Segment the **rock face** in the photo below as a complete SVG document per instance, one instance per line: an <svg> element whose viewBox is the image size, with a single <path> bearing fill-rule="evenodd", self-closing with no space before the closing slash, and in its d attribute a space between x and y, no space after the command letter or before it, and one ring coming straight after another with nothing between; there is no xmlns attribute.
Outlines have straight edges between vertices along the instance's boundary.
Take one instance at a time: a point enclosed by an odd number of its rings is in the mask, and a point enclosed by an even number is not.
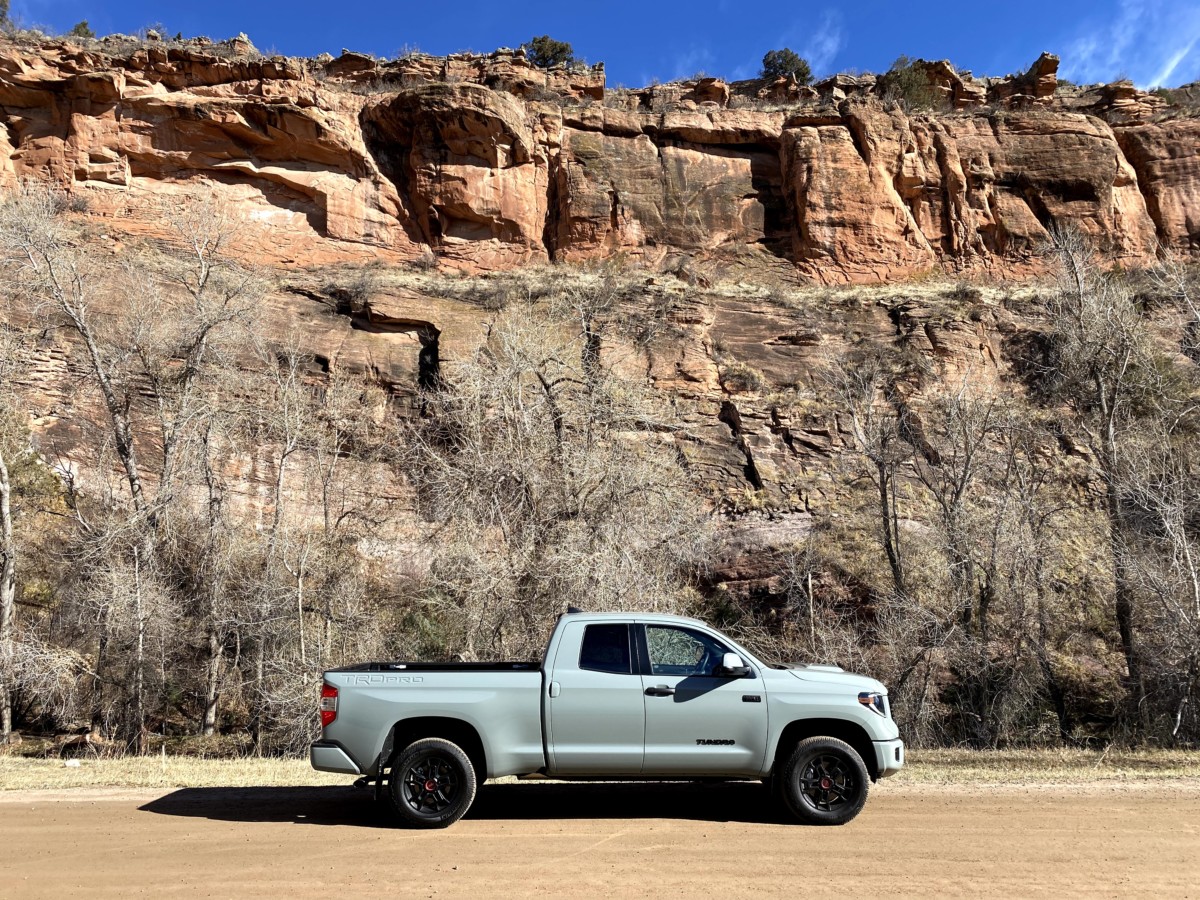
<svg viewBox="0 0 1200 900"><path fill-rule="evenodd" d="M416 55L385 64L358 53L311 61L251 58L235 41L218 50L200 43L86 50L65 42L0 47L0 184L45 177L87 197L93 210L132 230L154 231L156 205L202 181L213 184L273 229L270 243L254 250L280 263L317 265L338 260L410 258L430 252L468 271L508 268L534 261L598 259L621 253L656 258L676 249L702 254L755 252L793 262L802 274L827 282L874 281L935 270L1022 270L1052 227L1070 225L1089 234L1120 262L1151 259L1159 242L1178 251L1193 249L1200 176L1195 122L1162 117L1163 100L1121 84L1080 94L1069 103L1055 97L1057 58L1045 54L1023 75L977 82L944 63L920 63L930 83L953 112L912 114L875 96L875 79L838 77L788 97L784 112L735 85L711 79L605 97L602 67L540 71L516 51L438 58Z"/></svg>
<svg viewBox="0 0 1200 900"><path fill-rule="evenodd" d="M1137 125L1121 128L1117 133L1122 151L1137 173L1139 187L1145 197L1147 210L1164 245L1179 251L1194 251L1200 247L1200 121L1193 119L1180 119L1160 123Z"/></svg>
<svg viewBox="0 0 1200 900"><path fill-rule="evenodd" d="M155 237L164 205L195 189L215 190L265 226L241 251L278 268L285 288L267 299L262 329L278 335L299 324L307 352L323 367L367 373L401 398L435 378L439 360L462 359L482 340L487 281L411 275L364 292L354 307L337 296L338 264L435 257L446 266L478 273L551 260L645 259L681 276L649 279L622 302L621 316L653 322L660 334L653 344L612 348L687 412L680 454L725 507L745 514L720 575L751 586L772 568L766 551L788 545L842 501L836 477L853 443L838 409L820 400L831 362L868 347L918 357L934 378L999 382L1013 374L1006 341L1028 327L996 297L967 302L905 286L863 297L851 291L775 296L757 280L714 288L688 269L685 258L725 260L822 282L880 282L929 271L1021 273L1034 264L1049 229L1068 225L1089 234L1115 259L1132 263L1153 259L1159 243L1183 253L1200 247L1200 122L1164 113L1165 100L1120 84L1056 95L1056 59L1045 55L1025 74L981 83L940 62L921 65L947 106L945 113L911 113L878 97L874 77L837 76L802 92L797 85L728 84L714 78L605 95L602 69L537 70L519 53L380 61L354 53L308 61L251 58L244 43L133 46L108 40L87 51L65 43L0 47L0 189L31 177L52 180L83 200L116 252L126 234ZM36 418L39 437L56 457L69 460L85 438L63 347L48 349L29 378L45 405Z"/></svg>

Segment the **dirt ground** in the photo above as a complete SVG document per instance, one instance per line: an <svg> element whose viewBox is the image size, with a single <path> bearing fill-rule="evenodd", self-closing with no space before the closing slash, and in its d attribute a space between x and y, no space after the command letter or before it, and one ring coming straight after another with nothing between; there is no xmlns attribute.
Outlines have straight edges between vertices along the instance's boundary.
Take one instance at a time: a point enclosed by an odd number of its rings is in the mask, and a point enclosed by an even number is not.
<svg viewBox="0 0 1200 900"><path fill-rule="evenodd" d="M761 784L502 784L485 786L469 816L447 830L430 832L396 829L367 793L346 787L131 789L12 791L0 794L0 898L83 896L321 897L336 900L360 896L447 897L571 896L758 897L813 895L1129 896L1135 894L1200 898L1200 780L1185 779L1178 783L983 787L878 784L859 818L842 828L803 827L781 821Z"/></svg>

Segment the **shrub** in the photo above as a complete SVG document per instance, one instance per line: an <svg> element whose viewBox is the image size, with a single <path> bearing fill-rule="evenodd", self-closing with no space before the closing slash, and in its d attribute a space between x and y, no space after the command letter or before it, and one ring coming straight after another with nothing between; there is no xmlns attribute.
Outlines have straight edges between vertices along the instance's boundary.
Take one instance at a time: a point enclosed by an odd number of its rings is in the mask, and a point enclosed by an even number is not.
<svg viewBox="0 0 1200 900"><path fill-rule="evenodd" d="M547 35L533 38L523 46L530 61L536 66L542 68L549 68L559 65L571 65L577 62L571 43L556 40Z"/></svg>
<svg viewBox="0 0 1200 900"><path fill-rule="evenodd" d="M761 78L765 80L774 80L782 77L793 76L798 84L805 85L812 83L813 77L809 63L803 58L788 48L768 51L764 56L762 62Z"/></svg>
<svg viewBox="0 0 1200 900"><path fill-rule="evenodd" d="M425 248L421 253L410 261L409 264L414 271L425 272L435 271L438 267L438 259L433 250L429 248Z"/></svg>
<svg viewBox="0 0 1200 900"><path fill-rule="evenodd" d="M942 295L947 299L964 305L971 306L977 304L982 300L982 292L976 287L964 282L959 282Z"/></svg>
<svg viewBox="0 0 1200 900"><path fill-rule="evenodd" d="M68 32L68 36L83 39L94 39L96 35L86 19L74 25L72 29Z"/></svg>
<svg viewBox="0 0 1200 900"><path fill-rule="evenodd" d="M731 359L725 363L720 374L720 378L722 385L727 391L737 393L752 393L761 391L768 385L762 372L755 368L735 359Z"/></svg>
<svg viewBox="0 0 1200 900"><path fill-rule="evenodd" d="M880 77L877 89L883 99L901 103L910 109L933 109L941 104L941 97L929 78L920 60L913 60L903 54L892 65L886 74Z"/></svg>

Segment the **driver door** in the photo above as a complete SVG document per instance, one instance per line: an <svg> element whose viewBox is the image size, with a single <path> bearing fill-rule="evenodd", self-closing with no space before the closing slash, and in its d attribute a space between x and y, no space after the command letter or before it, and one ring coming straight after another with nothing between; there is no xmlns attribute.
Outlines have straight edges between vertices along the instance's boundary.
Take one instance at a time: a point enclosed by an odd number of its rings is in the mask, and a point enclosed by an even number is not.
<svg viewBox="0 0 1200 900"><path fill-rule="evenodd" d="M734 652L715 637L697 629L673 625L647 624L637 626L643 666L642 683L645 700L645 753L641 772L648 775L759 775L766 750L768 718L763 678L752 666L749 677L732 678L713 674L726 652Z"/></svg>

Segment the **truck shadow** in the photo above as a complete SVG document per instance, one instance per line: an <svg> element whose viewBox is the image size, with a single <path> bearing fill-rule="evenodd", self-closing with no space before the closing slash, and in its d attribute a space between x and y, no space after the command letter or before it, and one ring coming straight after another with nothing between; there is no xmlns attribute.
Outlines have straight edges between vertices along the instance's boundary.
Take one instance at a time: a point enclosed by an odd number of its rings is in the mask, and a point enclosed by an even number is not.
<svg viewBox="0 0 1200 900"><path fill-rule="evenodd" d="M465 820L631 819L644 818L681 819L715 822L774 823L785 821L765 786L759 783L529 783L484 784ZM140 811L156 814L236 822L290 822L298 824L399 828L387 802L374 803L372 792L345 787L210 787L180 789L139 807Z"/></svg>

